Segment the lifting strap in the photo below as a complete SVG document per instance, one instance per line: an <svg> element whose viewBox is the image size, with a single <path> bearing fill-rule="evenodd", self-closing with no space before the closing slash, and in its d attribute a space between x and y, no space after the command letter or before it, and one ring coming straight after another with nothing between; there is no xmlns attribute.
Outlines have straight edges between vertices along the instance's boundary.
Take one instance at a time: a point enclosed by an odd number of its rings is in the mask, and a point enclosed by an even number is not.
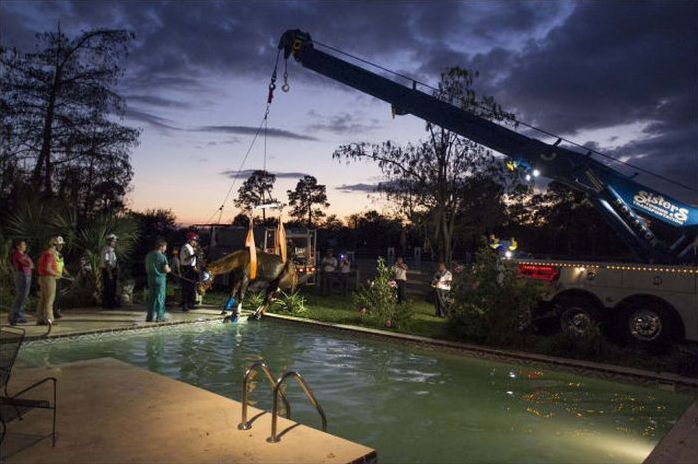
<svg viewBox="0 0 698 464"><path fill-rule="evenodd" d="M287 260L287 251L286 234L282 219L280 214L276 232L275 249L274 253L281 257L282 263L285 263Z"/></svg>
<svg viewBox="0 0 698 464"><path fill-rule="evenodd" d="M254 237L253 220L252 214L251 216L250 214L249 227L247 235L245 242L245 246L248 247L250 256L250 274L249 276L250 280L255 280L257 273L257 262L256 249Z"/></svg>

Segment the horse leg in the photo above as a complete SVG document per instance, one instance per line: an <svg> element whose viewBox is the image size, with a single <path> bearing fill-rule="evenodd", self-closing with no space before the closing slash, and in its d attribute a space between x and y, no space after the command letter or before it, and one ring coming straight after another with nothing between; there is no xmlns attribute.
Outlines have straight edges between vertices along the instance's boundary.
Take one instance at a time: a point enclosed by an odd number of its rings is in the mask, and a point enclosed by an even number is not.
<svg viewBox="0 0 698 464"><path fill-rule="evenodd" d="M263 304L255 312L253 316L260 320L270 305L274 296L279 289L279 283L281 280L281 276L269 283L268 287L267 287Z"/></svg>
<svg viewBox="0 0 698 464"><path fill-rule="evenodd" d="M227 311L231 311L234 315L235 312L233 308L234 305L237 305L236 297L240 287L241 283L241 279L239 273L234 273L231 277L231 281L232 281L230 289L229 297L224 306L222 310L221 315L227 314Z"/></svg>
<svg viewBox="0 0 698 464"><path fill-rule="evenodd" d="M239 283L238 292L238 304L236 309L234 312L234 318L238 318L240 316L242 309L242 303L246 292L249 285L250 281L247 275L244 272Z"/></svg>

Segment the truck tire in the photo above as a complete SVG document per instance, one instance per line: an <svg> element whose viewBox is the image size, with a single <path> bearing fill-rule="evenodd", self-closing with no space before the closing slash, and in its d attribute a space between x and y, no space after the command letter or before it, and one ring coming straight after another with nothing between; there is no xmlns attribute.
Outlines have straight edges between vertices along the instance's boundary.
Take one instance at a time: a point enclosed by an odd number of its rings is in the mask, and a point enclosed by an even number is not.
<svg viewBox="0 0 698 464"><path fill-rule="evenodd" d="M560 328L562 332L575 337L585 337L591 334L594 327L598 322L598 308L591 302L583 298L571 297L566 298L561 298L558 304L560 307L558 321L559 319Z"/></svg>
<svg viewBox="0 0 698 464"><path fill-rule="evenodd" d="M664 346L676 338L679 330L673 310L660 300L656 299L645 298L630 301L624 305L624 309L621 313L620 326L621 333L626 342L641 347L656 348Z"/></svg>

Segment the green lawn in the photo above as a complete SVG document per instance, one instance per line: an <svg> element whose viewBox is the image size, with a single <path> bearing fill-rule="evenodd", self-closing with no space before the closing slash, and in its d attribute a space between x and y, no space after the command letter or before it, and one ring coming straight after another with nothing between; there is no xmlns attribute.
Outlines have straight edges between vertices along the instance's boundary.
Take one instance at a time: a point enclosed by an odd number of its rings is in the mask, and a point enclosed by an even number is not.
<svg viewBox="0 0 698 464"><path fill-rule="evenodd" d="M307 312L300 317L332 323L355 325L367 327L382 328L376 322L361 314L353 305L351 296L344 297L339 295L323 296L319 295L312 289L307 288L301 290L306 302ZM447 338L445 320L434 316L434 306L428 302L422 301L413 301L413 307L415 311L415 318L404 327L391 329L400 332L434 338ZM206 294L205 303L222 307L227 298L227 294L215 292ZM250 307L244 307L250 310L255 309Z"/></svg>

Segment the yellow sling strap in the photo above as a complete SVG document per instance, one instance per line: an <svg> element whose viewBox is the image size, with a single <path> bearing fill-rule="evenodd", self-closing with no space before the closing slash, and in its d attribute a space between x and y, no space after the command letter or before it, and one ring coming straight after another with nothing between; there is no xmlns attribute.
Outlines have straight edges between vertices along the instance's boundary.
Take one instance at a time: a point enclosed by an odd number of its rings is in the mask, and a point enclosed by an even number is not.
<svg viewBox="0 0 698 464"><path fill-rule="evenodd" d="M287 252L286 233L280 216L276 232L275 249L275 254L280 255L283 263L287 262Z"/></svg>
<svg viewBox="0 0 698 464"><path fill-rule="evenodd" d="M253 222L252 216L250 216L249 227L247 235L245 242L245 246L248 247L250 255L250 274L249 276L250 280L255 280L257 273L257 262L256 249L254 237Z"/></svg>

